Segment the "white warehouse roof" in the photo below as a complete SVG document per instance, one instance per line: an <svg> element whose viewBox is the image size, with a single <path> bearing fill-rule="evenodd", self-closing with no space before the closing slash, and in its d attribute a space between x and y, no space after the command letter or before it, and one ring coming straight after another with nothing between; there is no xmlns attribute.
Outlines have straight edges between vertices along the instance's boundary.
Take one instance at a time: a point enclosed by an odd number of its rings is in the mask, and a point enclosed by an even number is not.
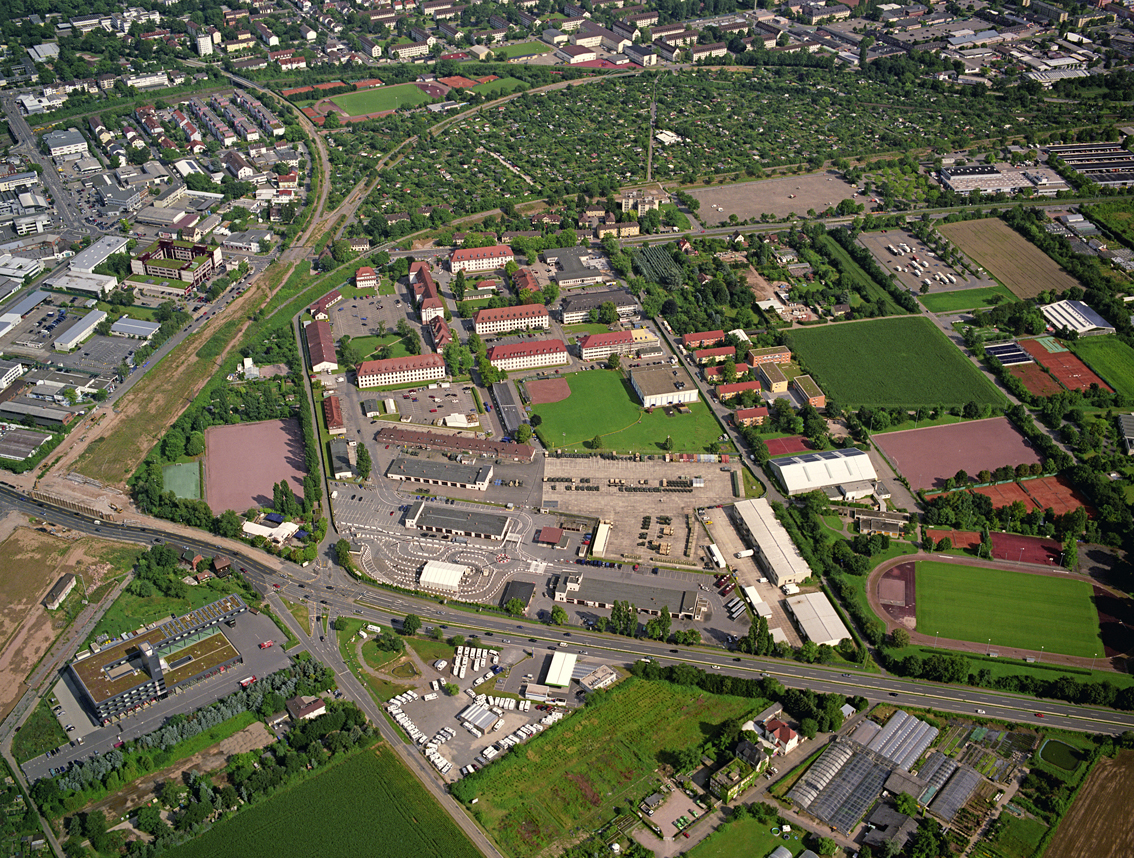
<svg viewBox="0 0 1134 858"><path fill-rule="evenodd" d="M877 474L867 452L856 449L839 449L772 459L770 463L782 485L792 495L844 484L877 481Z"/></svg>
<svg viewBox="0 0 1134 858"><path fill-rule="evenodd" d="M777 586L793 583L798 584L812 575L811 570L786 530L776 518L767 498L740 500L734 506L734 511L740 517L742 527L747 530L747 535L759 550L758 559L763 569Z"/></svg>
<svg viewBox="0 0 1134 858"><path fill-rule="evenodd" d="M792 597L785 600L789 610L795 618L803 636L817 644L837 645L842 639L852 637L842 622L830 600L821 591Z"/></svg>
<svg viewBox="0 0 1134 858"><path fill-rule="evenodd" d="M1081 335L1092 332L1114 332L1114 327L1105 319L1084 302L1073 300L1064 300L1042 307L1041 313L1053 328L1058 329L1064 327Z"/></svg>
<svg viewBox="0 0 1134 858"><path fill-rule="evenodd" d="M577 654L558 651L553 655L545 683L547 686L558 687L567 687L571 682L577 659Z"/></svg>
<svg viewBox="0 0 1134 858"><path fill-rule="evenodd" d="M466 566L438 561L429 561L424 564L420 578L420 585L422 589L452 593L458 592L461 579L467 568Z"/></svg>

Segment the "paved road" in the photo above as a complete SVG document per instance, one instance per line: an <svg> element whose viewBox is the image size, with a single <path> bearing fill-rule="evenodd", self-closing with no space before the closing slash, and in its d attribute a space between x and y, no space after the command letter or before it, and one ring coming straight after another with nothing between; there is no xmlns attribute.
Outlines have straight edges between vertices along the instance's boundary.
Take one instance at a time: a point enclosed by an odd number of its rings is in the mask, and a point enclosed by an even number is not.
<svg viewBox="0 0 1134 858"><path fill-rule="evenodd" d="M13 92L0 97L0 101L8 118L10 127L18 142L13 148L14 152L26 156L42 167L41 179L52 197L56 210L64 224L71 229L83 232L91 231L82 221L70 193L65 189L51 158L42 152L39 147L39 142L15 101L17 93Z"/></svg>

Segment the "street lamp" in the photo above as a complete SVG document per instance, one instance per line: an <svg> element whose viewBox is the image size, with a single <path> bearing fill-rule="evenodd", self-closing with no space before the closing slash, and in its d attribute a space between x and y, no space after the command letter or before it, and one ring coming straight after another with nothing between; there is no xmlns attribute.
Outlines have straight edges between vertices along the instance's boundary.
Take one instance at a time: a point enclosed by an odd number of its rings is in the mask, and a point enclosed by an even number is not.
<svg viewBox="0 0 1134 858"><path fill-rule="evenodd" d="M1041 645L1041 655L1040 660L1042 663L1042 656L1044 653L1044 645Z"/></svg>
<svg viewBox="0 0 1134 858"><path fill-rule="evenodd" d="M990 643L991 645L991 640L989 637L988 641L988 645L986 653L986 655L990 656L991 648Z"/></svg>
<svg viewBox="0 0 1134 858"><path fill-rule="evenodd" d="M935 632L935 639L934 648L936 649L937 647L939 632Z"/></svg>

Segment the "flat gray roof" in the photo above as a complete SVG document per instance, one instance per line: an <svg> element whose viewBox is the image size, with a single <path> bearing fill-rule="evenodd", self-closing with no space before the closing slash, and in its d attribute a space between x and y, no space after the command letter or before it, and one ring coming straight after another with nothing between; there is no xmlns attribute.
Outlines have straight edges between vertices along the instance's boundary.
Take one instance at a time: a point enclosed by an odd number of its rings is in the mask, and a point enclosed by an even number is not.
<svg viewBox="0 0 1134 858"><path fill-rule="evenodd" d="M498 407L499 416L506 432L513 433L524 420L524 415L521 407L514 393L510 382L497 382L491 386L491 394Z"/></svg>
<svg viewBox="0 0 1134 858"><path fill-rule="evenodd" d="M563 299L561 306L563 311L570 312L584 310L597 309L604 303L608 301L613 302L616 307L623 306L634 306L637 302L633 295L624 290L617 289L584 293L573 295L569 295Z"/></svg>
<svg viewBox="0 0 1134 858"><path fill-rule="evenodd" d="M492 465L466 465L445 461L424 460L417 457L399 457L391 463L386 473L388 477L396 478L443 481L463 485L475 485L484 483L491 477Z"/></svg>
<svg viewBox="0 0 1134 858"><path fill-rule="evenodd" d="M157 332L160 327L159 323L133 319L122 317L111 326L111 333L143 338L148 338Z"/></svg>
<svg viewBox="0 0 1134 858"><path fill-rule="evenodd" d="M77 271L89 271L112 255L118 253L125 252L128 241L125 237L115 236L103 236L73 257L70 262L70 267Z"/></svg>
<svg viewBox="0 0 1134 858"><path fill-rule="evenodd" d="M508 516L453 507L427 504L419 500L411 509L407 517L407 523L420 528L452 532L464 532L490 535L501 540L508 529L510 521Z"/></svg>
<svg viewBox="0 0 1134 858"><path fill-rule="evenodd" d="M612 605L616 601L628 601L640 610L660 612L663 607L668 607L672 615L691 614L695 611L697 592L690 590L667 589L659 586L645 586L629 583L583 577L578 591L567 594L570 598L586 601ZM565 575L557 586L557 591L564 587Z"/></svg>
<svg viewBox="0 0 1134 858"><path fill-rule="evenodd" d="M36 290L26 295L15 303L2 308L2 314L9 315L24 316L41 303L50 297L49 293L40 290Z"/></svg>
<svg viewBox="0 0 1134 858"><path fill-rule="evenodd" d="M689 389L690 381L683 371L679 370L677 375L673 374L673 369L669 367L638 370L632 370L631 375L639 390L646 396L664 394Z"/></svg>

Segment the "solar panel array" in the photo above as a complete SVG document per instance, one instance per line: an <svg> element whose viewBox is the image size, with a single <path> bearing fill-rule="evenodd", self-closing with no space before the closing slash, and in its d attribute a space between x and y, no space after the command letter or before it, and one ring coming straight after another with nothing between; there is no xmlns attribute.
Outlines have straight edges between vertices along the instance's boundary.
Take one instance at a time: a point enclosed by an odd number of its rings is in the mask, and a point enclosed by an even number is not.
<svg viewBox="0 0 1134 858"><path fill-rule="evenodd" d="M985 346L985 352L997 358L1002 365L1009 366L1034 362L1033 357L1029 354L1017 343L999 343Z"/></svg>
<svg viewBox="0 0 1134 858"><path fill-rule="evenodd" d="M900 710L891 717L880 733L871 740L867 747L905 771L909 771L910 767L930 745L939 732L937 728Z"/></svg>
<svg viewBox="0 0 1134 858"><path fill-rule="evenodd" d="M159 626L164 641L168 641L206 626L215 624L233 614L241 612L247 607L239 595L231 594L215 602L193 610L179 617L174 617Z"/></svg>
<svg viewBox="0 0 1134 858"><path fill-rule="evenodd" d="M969 767L965 766L959 768L939 792L931 807L932 812L945 821L950 822L961 808L965 805L982 780L980 773Z"/></svg>

